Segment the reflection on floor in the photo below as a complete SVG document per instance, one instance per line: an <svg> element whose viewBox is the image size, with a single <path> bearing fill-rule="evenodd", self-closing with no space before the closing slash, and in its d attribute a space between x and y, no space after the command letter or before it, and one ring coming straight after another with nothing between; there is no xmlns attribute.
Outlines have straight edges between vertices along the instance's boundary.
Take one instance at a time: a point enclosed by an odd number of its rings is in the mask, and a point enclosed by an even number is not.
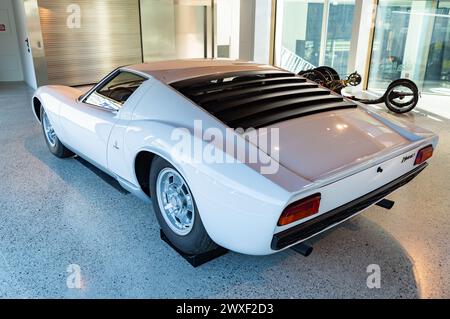
<svg viewBox="0 0 450 319"><path fill-rule="evenodd" d="M450 216L450 119L436 111L432 113L424 106L413 113L400 116L439 133L441 142L429 168L413 182L389 197L397 202L393 210L388 211L375 207L339 227L312 240L316 251L307 259L290 250L272 256L254 257L231 253L197 269L191 267L159 239L158 227L151 206L128 194L123 193L85 167L83 161L57 159L47 151L40 128L33 116L30 105L31 90L20 84L1 84L0 90L0 297L116 297L208 297L212 298L255 297L313 298L322 297L365 298L450 297ZM367 289L368 265L377 264L381 269L381 289ZM68 289L67 278L77 268L69 265L79 265L81 272L81 289Z"/></svg>
<svg viewBox="0 0 450 319"><path fill-rule="evenodd" d="M450 95L443 95L443 96L431 94L421 94L419 102L416 108L413 112L417 113L421 111L426 111L424 114L429 117L433 117L436 119L440 117L445 119L450 120ZM366 98L371 99L375 98L384 94L384 91L374 91L372 92L365 92L361 94ZM384 108L384 104L380 106Z"/></svg>

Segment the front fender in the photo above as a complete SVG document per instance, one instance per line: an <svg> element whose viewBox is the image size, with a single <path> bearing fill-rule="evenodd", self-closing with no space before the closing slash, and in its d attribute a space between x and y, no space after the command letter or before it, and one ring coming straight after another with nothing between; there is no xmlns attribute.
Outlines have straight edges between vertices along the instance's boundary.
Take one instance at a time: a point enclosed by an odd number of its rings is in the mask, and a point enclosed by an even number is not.
<svg viewBox="0 0 450 319"><path fill-rule="evenodd" d="M34 93L32 101L32 110L35 115L36 119L40 122L39 115L40 110L35 109L34 100L38 99L42 107L45 111L51 123L57 134L59 134L60 130L59 116L61 104L61 100L59 94L59 86L45 86L41 87Z"/></svg>
<svg viewBox="0 0 450 319"><path fill-rule="evenodd" d="M60 114L61 107L63 103L73 103L77 99L81 92L73 88L64 86L51 85L41 87L36 90L33 96L31 105L36 118L39 122L39 114L36 113L34 102L35 98L39 100L59 138L63 136L61 133Z"/></svg>

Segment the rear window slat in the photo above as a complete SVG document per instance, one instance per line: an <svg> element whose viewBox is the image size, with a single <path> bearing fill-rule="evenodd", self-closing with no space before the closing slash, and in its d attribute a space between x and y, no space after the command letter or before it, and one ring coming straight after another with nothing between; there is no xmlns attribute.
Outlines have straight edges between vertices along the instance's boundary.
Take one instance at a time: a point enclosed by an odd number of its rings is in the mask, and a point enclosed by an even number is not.
<svg viewBox="0 0 450 319"><path fill-rule="evenodd" d="M185 80L170 85L186 97L229 126L234 128L239 127L246 129L252 127L262 127L297 117L306 116L314 113L331 111L339 109L356 108L356 104L349 101L344 101L344 98L314 83L292 73L274 70L264 70L260 71L247 71L213 75Z"/></svg>
<svg viewBox="0 0 450 319"><path fill-rule="evenodd" d="M306 107L311 105L340 102L344 100L342 97L330 95L325 95L323 96L311 96L299 98L294 98L277 101L271 101L259 104L238 108L234 108L228 111L225 111L216 117L222 118L226 122L234 122L240 119L244 119L248 117L261 116L266 115L264 114L282 112L287 109Z"/></svg>
<svg viewBox="0 0 450 319"><path fill-rule="evenodd" d="M322 89L316 90L318 89L308 89L288 91L284 91L267 94L262 94L246 98L235 99L225 102L221 103L217 103L213 105L207 107L214 115L223 111L227 112L230 111L235 110L238 108L245 110L254 105L257 105L259 109L259 107L272 102L278 102L289 99L299 98L311 96L317 96L330 95L329 91Z"/></svg>
<svg viewBox="0 0 450 319"><path fill-rule="evenodd" d="M242 119L238 121L229 123L230 127L237 128L253 128L257 129L262 127L266 127L274 124L297 118L310 115L329 111L333 111L352 108L354 108L357 106L344 101L345 102L333 103L321 104L287 110L274 114L270 114L262 116L250 118Z"/></svg>
<svg viewBox="0 0 450 319"><path fill-rule="evenodd" d="M316 88L319 86L316 84L296 81L289 83L280 83L268 85L262 85L254 87L248 88L240 88L238 89L221 91L214 93L207 94L203 96L195 98L197 103L201 104L207 103L213 101L224 101L232 99L253 96L256 94L268 93L272 93L285 91L303 89Z"/></svg>

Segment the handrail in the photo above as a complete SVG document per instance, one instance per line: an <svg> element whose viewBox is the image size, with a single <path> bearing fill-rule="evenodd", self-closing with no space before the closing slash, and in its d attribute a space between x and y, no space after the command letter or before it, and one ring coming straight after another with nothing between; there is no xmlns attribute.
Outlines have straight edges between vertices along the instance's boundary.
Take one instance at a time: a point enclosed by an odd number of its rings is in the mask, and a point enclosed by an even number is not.
<svg viewBox="0 0 450 319"><path fill-rule="evenodd" d="M306 60L288 49L284 47L282 47L281 52L280 67L294 73L298 73L301 71L313 69L315 68L315 66Z"/></svg>

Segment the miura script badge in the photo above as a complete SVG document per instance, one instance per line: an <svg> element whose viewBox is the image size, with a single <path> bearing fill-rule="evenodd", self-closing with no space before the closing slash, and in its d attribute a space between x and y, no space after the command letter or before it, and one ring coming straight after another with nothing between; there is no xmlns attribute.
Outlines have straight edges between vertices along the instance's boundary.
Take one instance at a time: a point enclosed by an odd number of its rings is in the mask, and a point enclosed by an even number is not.
<svg viewBox="0 0 450 319"><path fill-rule="evenodd" d="M404 163L409 160L413 159L415 155L415 154L415 153L408 156L403 157L402 163Z"/></svg>

